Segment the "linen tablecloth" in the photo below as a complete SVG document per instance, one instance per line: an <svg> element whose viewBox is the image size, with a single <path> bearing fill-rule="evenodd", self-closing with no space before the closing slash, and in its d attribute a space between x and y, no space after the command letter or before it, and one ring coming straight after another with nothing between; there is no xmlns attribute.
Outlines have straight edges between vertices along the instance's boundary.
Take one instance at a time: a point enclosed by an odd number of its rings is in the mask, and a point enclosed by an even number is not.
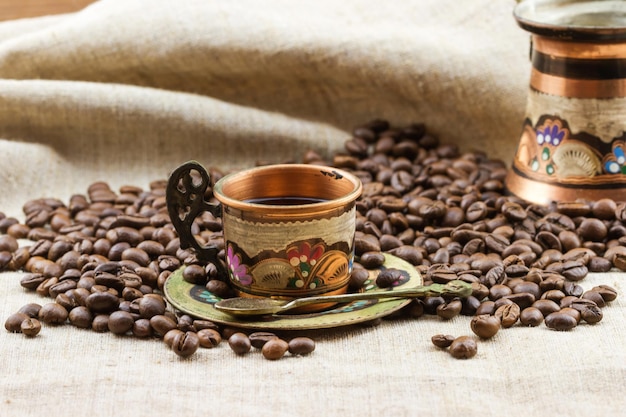
<svg viewBox="0 0 626 417"><path fill-rule="evenodd" d="M328 158L341 149L354 126L381 117L399 126L421 121L444 143L458 144L462 151L479 150L510 163L513 157L524 113L530 68L528 60L529 37L512 19L513 0L417 0L394 2L364 0L293 2L285 0L222 2L214 1L102 0L77 13L0 23L0 211L23 220L22 205L31 198L56 197L66 201L94 181L105 180L115 189L127 184L146 188L151 180L165 179L175 166L190 159L226 170L248 167L258 162L298 161L309 148ZM623 273L590 274L582 283L585 290L599 284L613 285L620 293L598 325L581 325L569 333L517 326L480 343L476 358L457 361L430 344L433 334L471 335L467 316L444 321L435 316L388 320L376 327L355 326L310 333L318 343L313 355L267 362L259 353L238 357L225 344L181 361L159 341L100 334L68 326L45 327L35 339L0 331L0 416L80 415L101 416L217 415L302 416L530 415L615 416L623 413L626 375L626 309ZM0 316L2 320L28 302L47 301L19 287L19 273L1 273L0 278Z"/></svg>

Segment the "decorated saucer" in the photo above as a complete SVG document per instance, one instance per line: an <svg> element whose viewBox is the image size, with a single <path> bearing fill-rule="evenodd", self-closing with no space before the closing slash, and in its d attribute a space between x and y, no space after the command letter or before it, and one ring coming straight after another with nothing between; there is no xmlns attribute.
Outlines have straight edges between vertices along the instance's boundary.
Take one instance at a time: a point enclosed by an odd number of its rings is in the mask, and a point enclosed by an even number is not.
<svg viewBox="0 0 626 417"><path fill-rule="evenodd" d="M209 320L221 324L250 329L273 330L301 330L331 328L366 322L388 315L400 309L409 303L411 299L396 299L364 300L338 305L330 309L317 312L301 314L284 314L250 318L235 317L214 308L214 304L222 299L209 292L203 285L191 284L183 279L181 268L172 274L164 285L164 293L169 303L175 308L182 312L197 318ZM385 254L385 261L382 267L369 271L369 277L361 291L367 292L374 291L391 291L395 288L410 288L424 284L422 278L413 265L393 255ZM402 271L402 277L394 287L382 289L376 286L375 281L380 271L392 268Z"/></svg>

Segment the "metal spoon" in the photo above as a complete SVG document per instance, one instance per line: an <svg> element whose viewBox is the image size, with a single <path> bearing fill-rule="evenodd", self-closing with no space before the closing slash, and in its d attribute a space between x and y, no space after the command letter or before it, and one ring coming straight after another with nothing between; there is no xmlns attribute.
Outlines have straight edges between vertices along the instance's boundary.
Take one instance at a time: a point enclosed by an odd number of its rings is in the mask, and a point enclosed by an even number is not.
<svg viewBox="0 0 626 417"><path fill-rule="evenodd" d="M254 316L283 313L287 311L308 305L324 303L345 303L360 300L390 298L409 298L444 295L460 297L468 297L472 292L471 284L458 280L453 280L446 284L433 284L426 286L419 286L410 288L387 291L378 291L338 295L307 297L290 300L285 300L269 298L253 298L241 297L224 299L214 304L214 309L236 316Z"/></svg>

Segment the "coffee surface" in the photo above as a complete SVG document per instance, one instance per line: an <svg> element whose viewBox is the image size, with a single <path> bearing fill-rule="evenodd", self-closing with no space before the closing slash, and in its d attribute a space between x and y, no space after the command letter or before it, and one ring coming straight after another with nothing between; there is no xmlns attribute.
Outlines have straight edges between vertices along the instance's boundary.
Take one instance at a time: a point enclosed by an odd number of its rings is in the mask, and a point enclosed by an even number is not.
<svg viewBox="0 0 626 417"><path fill-rule="evenodd" d="M282 205L292 206L297 205L305 205L324 202L329 200L318 198L307 197L293 196L282 196L280 197L266 197L256 198L244 200L245 202L254 204L269 205L275 206Z"/></svg>

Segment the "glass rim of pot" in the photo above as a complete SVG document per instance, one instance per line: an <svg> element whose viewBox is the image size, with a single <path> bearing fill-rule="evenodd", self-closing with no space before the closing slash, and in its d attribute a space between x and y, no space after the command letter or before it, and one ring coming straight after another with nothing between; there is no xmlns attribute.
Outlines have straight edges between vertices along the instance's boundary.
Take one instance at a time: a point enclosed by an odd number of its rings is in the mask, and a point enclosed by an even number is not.
<svg viewBox="0 0 626 417"><path fill-rule="evenodd" d="M513 14L519 26L530 33L567 40L609 41L622 40L626 39L626 2L621 0L520 0L515 7Z"/></svg>

